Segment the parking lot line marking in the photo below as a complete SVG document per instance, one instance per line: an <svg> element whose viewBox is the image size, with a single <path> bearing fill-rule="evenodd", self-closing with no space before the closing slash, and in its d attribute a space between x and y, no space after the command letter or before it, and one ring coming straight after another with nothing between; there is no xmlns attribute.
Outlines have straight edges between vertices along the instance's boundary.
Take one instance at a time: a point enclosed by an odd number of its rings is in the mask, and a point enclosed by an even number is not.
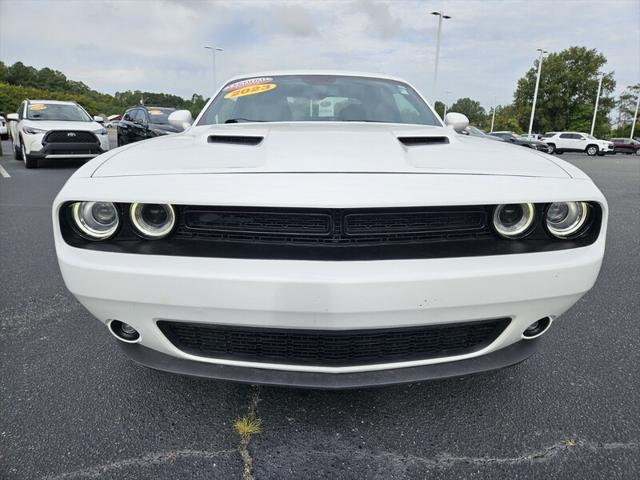
<svg viewBox="0 0 640 480"><path fill-rule="evenodd" d="M10 176L8 172L0 164L0 175L5 178L10 178Z"/></svg>

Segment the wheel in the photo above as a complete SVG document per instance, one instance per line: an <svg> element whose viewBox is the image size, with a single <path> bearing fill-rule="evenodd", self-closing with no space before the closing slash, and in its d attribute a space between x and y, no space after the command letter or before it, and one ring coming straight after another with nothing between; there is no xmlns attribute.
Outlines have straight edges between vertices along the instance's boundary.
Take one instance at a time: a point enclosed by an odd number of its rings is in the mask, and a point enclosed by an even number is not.
<svg viewBox="0 0 640 480"><path fill-rule="evenodd" d="M640 149L639 149L635 151L635 154L639 156L640 156Z"/></svg>
<svg viewBox="0 0 640 480"><path fill-rule="evenodd" d="M22 158L27 169L36 168L38 167L38 160L27 154L23 143L21 143L21 146Z"/></svg>
<svg viewBox="0 0 640 480"><path fill-rule="evenodd" d="M14 155L14 159L20 161L22 160L22 154L20 149L13 139L12 138L12 143Z"/></svg>
<svg viewBox="0 0 640 480"><path fill-rule="evenodd" d="M586 152L588 156L594 156L598 154L599 150L597 146L595 145L590 145L586 147Z"/></svg>
<svg viewBox="0 0 640 480"><path fill-rule="evenodd" d="M552 154L554 153L556 149L555 144L548 144L547 147L547 152L548 154Z"/></svg>

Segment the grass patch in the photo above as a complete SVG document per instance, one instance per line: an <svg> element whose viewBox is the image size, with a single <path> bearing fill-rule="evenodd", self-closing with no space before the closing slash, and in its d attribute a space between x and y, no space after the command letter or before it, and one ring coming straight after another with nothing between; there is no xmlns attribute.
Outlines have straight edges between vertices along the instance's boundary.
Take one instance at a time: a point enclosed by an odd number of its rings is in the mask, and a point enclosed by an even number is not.
<svg viewBox="0 0 640 480"><path fill-rule="evenodd" d="M257 434L261 432L261 419L257 418L253 416L244 416L234 422L234 428L243 441L247 441L252 435Z"/></svg>

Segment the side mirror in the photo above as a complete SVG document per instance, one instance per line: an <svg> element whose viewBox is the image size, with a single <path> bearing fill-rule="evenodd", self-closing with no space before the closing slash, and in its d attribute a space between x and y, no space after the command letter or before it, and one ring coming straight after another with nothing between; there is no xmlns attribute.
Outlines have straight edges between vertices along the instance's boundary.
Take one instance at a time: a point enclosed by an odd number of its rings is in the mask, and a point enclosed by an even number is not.
<svg viewBox="0 0 640 480"><path fill-rule="evenodd" d="M451 112L452 113L447 113L444 119L445 124L453 129L457 132L460 133L468 126L469 122L468 118L463 114Z"/></svg>
<svg viewBox="0 0 640 480"><path fill-rule="evenodd" d="M19 115L16 113L12 113L8 114L6 118L7 118L8 121L19 121Z"/></svg>
<svg viewBox="0 0 640 480"><path fill-rule="evenodd" d="M180 130L184 130L191 126L193 119L190 111L186 110L178 110L173 112L168 116L168 120L171 125Z"/></svg>
<svg viewBox="0 0 640 480"><path fill-rule="evenodd" d="M104 119L102 116L94 116L93 119L97 122L103 124L105 120Z"/></svg>

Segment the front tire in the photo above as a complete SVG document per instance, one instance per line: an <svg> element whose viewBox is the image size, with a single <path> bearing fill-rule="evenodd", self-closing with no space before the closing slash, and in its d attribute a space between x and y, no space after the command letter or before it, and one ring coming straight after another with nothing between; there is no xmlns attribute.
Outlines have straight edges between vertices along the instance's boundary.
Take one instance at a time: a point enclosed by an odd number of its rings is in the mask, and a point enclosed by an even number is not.
<svg viewBox="0 0 640 480"><path fill-rule="evenodd" d="M26 168L28 169L37 168L38 166L38 160L32 156L26 153L26 150L23 143L21 143L21 146L22 158Z"/></svg>
<svg viewBox="0 0 640 480"><path fill-rule="evenodd" d="M548 144L547 147L547 152L548 154L552 154L555 153L556 149L555 144Z"/></svg>
<svg viewBox="0 0 640 480"><path fill-rule="evenodd" d="M589 145L588 147L587 145L586 151L587 155L592 157L597 155L599 152L599 150L597 146L595 145Z"/></svg>
<svg viewBox="0 0 640 480"><path fill-rule="evenodd" d="M14 159L18 161L19 161L23 160L22 155L20 148L12 138L12 143L14 155Z"/></svg>

